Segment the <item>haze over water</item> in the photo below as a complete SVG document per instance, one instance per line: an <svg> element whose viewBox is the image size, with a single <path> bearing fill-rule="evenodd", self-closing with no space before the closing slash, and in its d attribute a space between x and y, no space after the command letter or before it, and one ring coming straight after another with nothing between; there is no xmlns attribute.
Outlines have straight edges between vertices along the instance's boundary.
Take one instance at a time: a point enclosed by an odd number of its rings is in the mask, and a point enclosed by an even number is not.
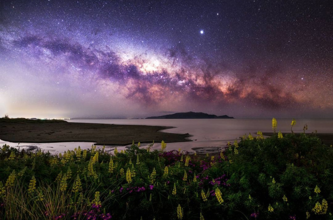
<svg viewBox="0 0 333 220"><path fill-rule="evenodd" d="M253 136L257 131L268 132L272 132L271 123L271 119L78 119L76 120L71 120L68 122L114 124L133 125L149 125L174 127L174 128L163 130L163 132L180 133L189 133L191 142L172 143L167 143L167 147L166 150L177 150L180 148L184 150L190 151L194 148L223 147L230 141L239 140L239 138L245 134L248 135L250 132ZM333 119L326 120L316 119L297 119L296 124L293 128L293 132L303 132L303 127L306 123L308 125L308 129L307 133L315 132L316 129L318 133L333 133ZM84 149L89 148L95 143L90 142L63 142L59 143L29 143L31 144L21 143L19 146L30 145L37 146L46 151L48 150L52 153L60 153L64 151L73 149L79 146ZM278 125L276 131L286 132L290 132L290 127L291 119L278 119ZM11 143L0 140L0 146L6 143L12 146L18 146L19 143ZM156 142L152 149L159 149L161 144ZM137 144L140 140L134 140ZM121 147L117 149L125 149Z"/></svg>

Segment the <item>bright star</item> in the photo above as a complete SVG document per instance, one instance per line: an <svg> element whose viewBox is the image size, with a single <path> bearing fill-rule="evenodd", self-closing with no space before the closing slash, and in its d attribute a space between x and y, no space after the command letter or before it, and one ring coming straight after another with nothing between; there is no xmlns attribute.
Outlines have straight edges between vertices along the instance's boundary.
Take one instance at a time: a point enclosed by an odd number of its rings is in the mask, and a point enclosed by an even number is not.
<svg viewBox="0 0 333 220"><path fill-rule="evenodd" d="M200 34L204 34L204 30L200 30Z"/></svg>

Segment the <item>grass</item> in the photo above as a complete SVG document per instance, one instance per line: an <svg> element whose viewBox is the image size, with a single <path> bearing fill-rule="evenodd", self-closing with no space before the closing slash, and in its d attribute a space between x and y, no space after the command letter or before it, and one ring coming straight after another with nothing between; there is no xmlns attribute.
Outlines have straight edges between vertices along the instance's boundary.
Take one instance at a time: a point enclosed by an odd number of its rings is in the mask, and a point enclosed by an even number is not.
<svg viewBox="0 0 333 220"><path fill-rule="evenodd" d="M218 155L190 155L186 152L178 151L165 152L165 143L161 144L162 149L153 151L142 149L134 143L129 150L110 155L104 149L98 150L94 147L88 150L77 149L57 155L53 155L39 151L35 153L22 151L4 145L0 150L0 216L5 219L201 219L332 219L333 179L332 147L324 144L314 135L277 134L265 139L259 131L256 137L249 135L229 145L228 149Z"/></svg>

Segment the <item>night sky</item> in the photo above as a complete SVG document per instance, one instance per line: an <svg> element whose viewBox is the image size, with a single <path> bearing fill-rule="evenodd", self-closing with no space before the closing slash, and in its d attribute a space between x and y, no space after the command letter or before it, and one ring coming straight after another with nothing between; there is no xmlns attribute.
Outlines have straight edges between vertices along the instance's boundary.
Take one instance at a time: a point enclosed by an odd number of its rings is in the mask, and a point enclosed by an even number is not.
<svg viewBox="0 0 333 220"><path fill-rule="evenodd" d="M199 111L221 115L225 114L239 118L278 117L303 118L333 118L333 1L259 0L160 0L151 1L137 0L92 0L88 1L64 0L26 0L16 1L2 0L0 4L0 116L25 117L142 117L182 111Z"/></svg>

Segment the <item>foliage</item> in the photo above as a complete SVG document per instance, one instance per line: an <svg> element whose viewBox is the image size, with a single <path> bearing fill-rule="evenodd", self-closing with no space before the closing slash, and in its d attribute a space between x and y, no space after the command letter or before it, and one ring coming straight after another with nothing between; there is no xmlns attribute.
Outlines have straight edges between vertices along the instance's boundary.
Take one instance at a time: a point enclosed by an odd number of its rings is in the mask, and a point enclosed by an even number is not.
<svg viewBox="0 0 333 220"><path fill-rule="evenodd" d="M257 137L243 137L240 141L229 144L227 149L219 155L191 155L185 152L177 151L164 152L165 142L160 151L141 148L134 144L128 150L121 152L115 151L115 155L106 152L104 148L98 151L95 146L88 150L77 149L56 155L39 151L34 153L18 150L5 145L0 150L0 215L7 219L142 219L286 219L332 219L331 213L333 197L333 165L331 161L333 149L323 144L315 135L277 134L265 139L259 131ZM276 128L276 120L272 128Z"/></svg>

